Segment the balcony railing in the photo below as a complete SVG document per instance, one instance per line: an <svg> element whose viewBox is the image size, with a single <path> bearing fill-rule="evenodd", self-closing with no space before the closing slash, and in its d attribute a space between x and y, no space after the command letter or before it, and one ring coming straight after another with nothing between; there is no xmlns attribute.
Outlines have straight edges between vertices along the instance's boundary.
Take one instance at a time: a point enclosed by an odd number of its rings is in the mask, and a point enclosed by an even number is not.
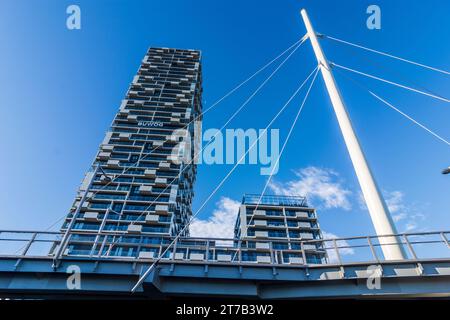
<svg viewBox="0 0 450 320"><path fill-rule="evenodd" d="M267 195L261 196L257 194L245 194L242 201L243 204L252 205L271 205L282 206L303 207L307 207L306 197L294 196Z"/></svg>

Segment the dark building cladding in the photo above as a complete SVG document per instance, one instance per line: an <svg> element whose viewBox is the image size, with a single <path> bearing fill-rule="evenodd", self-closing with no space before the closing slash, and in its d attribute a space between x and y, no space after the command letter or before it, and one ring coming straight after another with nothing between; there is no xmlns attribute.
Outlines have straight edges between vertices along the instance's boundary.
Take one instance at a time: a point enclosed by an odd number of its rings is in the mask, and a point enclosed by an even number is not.
<svg viewBox="0 0 450 320"><path fill-rule="evenodd" d="M159 237L174 236L183 229L192 214L191 205L196 174L196 164L189 162L181 163L177 158L185 152L184 148L194 148L194 121L201 121L202 97L201 55L199 51L163 48L150 48L145 56L135 77L101 145L92 167L100 166L98 170L93 169L87 173L80 187L72 208L62 227L63 232L70 226L73 231L85 231L97 232L108 236L95 237L80 234L72 235L64 254L97 254L102 250L108 250L101 246L102 241L110 241L114 239L119 242L109 254L121 256L139 255L137 247L122 245L119 237L125 234L139 236L140 241L153 242ZM179 129L186 129L186 133L192 143L180 143ZM76 219L72 226L70 222L76 213ZM187 227L183 234L186 236L190 233ZM149 252L141 255L148 256Z"/></svg>

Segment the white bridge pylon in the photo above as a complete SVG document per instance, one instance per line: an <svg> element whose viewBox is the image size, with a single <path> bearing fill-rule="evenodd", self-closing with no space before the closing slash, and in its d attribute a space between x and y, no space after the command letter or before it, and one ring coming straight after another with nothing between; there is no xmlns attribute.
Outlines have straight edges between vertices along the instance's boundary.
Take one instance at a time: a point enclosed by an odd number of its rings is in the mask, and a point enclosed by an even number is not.
<svg viewBox="0 0 450 320"><path fill-rule="evenodd" d="M397 234L395 226L386 204L376 183L372 174L353 127L331 69L319 43L315 32L309 19L307 12L303 9L301 13L305 26L321 71L334 111L354 168L366 203L376 232L378 236L391 235ZM379 240L384 256L386 260L401 260L406 258L406 254L399 239L395 237L380 237Z"/></svg>

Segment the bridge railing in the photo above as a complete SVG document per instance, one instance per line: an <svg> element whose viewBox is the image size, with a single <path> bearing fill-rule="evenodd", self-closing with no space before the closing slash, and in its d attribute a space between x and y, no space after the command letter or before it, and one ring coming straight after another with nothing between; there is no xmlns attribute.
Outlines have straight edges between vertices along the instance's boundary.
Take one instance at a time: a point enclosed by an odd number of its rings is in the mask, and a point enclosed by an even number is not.
<svg viewBox="0 0 450 320"><path fill-rule="evenodd" d="M79 231L73 230L71 234L63 253L63 257L132 261L140 260L145 261L152 261L157 258L169 247L161 261L166 261L190 263L260 264L281 265L325 265L336 264L341 265L357 263L379 263L385 261L382 251L382 247L390 244L380 244L380 236L364 236L329 239L304 240L284 239L279 240L259 238L233 239L215 238L202 238L196 237L180 238L171 246L172 238L164 236L126 234L120 235L105 232ZM61 232L9 230L0 230L0 256L20 258L43 257L52 258L63 236ZM435 259L450 259L450 244L448 240L450 231L406 233L394 235L405 249L408 261L415 261Z"/></svg>

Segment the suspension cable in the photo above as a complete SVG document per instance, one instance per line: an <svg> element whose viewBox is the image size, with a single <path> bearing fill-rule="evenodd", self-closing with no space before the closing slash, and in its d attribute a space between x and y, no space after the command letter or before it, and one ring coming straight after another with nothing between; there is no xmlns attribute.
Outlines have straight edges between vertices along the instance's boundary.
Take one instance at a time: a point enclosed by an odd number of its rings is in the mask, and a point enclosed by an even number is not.
<svg viewBox="0 0 450 320"><path fill-rule="evenodd" d="M450 72L427 65L420 63L407 59L384 52L373 49L357 44L347 41L330 36L321 34L320 35L327 39L333 40L337 42L349 45L358 48L385 56L405 62L431 70L445 74L450 75Z"/></svg>
<svg viewBox="0 0 450 320"><path fill-rule="evenodd" d="M360 71L347 67L338 64L333 62L329 62L331 66L333 66L358 74L377 80L383 82L402 88L408 90L427 96L440 100L445 102L450 103L450 99L444 98L444 97L429 93L420 90L404 85L379 77Z"/></svg>
<svg viewBox="0 0 450 320"><path fill-rule="evenodd" d="M319 70L317 70L306 93L304 98L289 131L278 156L269 176L261 193L255 208L253 211L249 221L247 225L251 225L256 211L261 203L263 196L265 193L267 188L270 183L274 173L275 168L278 166L279 162L291 135L300 115L308 98L311 89L316 79Z"/></svg>
<svg viewBox="0 0 450 320"><path fill-rule="evenodd" d="M192 216L186 224L178 233L171 243L167 247L158 257L153 263L143 274L132 289L131 292L134 293L140 285L144 282L146 278L157 264L168 251L171 247L178 239L182 233L186 230L198 214L206 205L209 201L221 187L231 175L241 162L253 148L262 136L281 114L286 108L289 104L294 98L309 78L314 72L317 74L317 66L313 71L308 77L292 95L264 129L254 142L250 145L248 149L236 163L233 167L209 195L196 212Z"/></svg>
<svg viewBox="0 0 450 320"><path fill-rule="evenodd" d="M426 131L431 134L439 140L443 142L447 145L450 145L450 142L433 131L413 118L402 111L384 99L382 98L364 85L352 77L348 76L345 74L341 72L338 73L341 74L348 80L349 80L362 89L366 90L371 95L395 111L399 113L406 118L418 126Z"/></svg>
<svg viewBox="0 0 450 320"><path fill-rule="evenodd" d="M299 44L280 64L261 84L246 100L240 107L226 122L211 138L205 146L201 148L201 149L183 168L178 175L181 175L197 157L197 156L202 154L203 150L209 146L217 135L221 132L240 111L247 105L260 89L262 89L272 76L276 74L277 72L282 66L300 46L302 44ZM133 225L154 205L165 191L169 189L178 178L176 175L172 180L144 210L137 216L136 220L132 221L129 225ZM318 67L316 67L309 75L305 81L306 82ZM114 241L110 246L109 251L118 242Z"/></svg>
<svg viewBox="0 0 450 320"><path fill-rule="evenodd" d="M295 47L295 48L284 61L282 61L275 71L269 76L271 78L279 69L289 58L307 39L306 33L302 38L298 40L258 70L245 80L235 87L230 91L215 102L198 116L193 119L183 127L180 129L185 129L192 123L211 110L221 102L257 75L266 69L290 50ZM139 159L135 164L128 167L121 173L112 177L107 183L97 190L89 197L87 197L85 201L91 200L97 193L102 191L109 185L115 181L122 176L131 169L138 165L139 161L142 160L151 155L162 146L158 146ZM47 228L48 230L52 228L60 222L68 216L64 215ZM168 141L169 140L164 140L163 144ZM260 89L265 85L261 85L259 89ZM242 105L239 111L244 107ZM233 115L234 118L238 112ZM265 84L268 80L266 78ZM247 103L252 99L250 98Z"/></svg>
<svg viewBox="0 0 450 320"><path fill-rule="evenodd" d="M387 101L376 94L370 90L367 91L374 97L402 115L426 131L431 134L435 137L449 146L450 146L450 142L440 136L424 125L420 123L402 111L397 108Z"/></svg>

